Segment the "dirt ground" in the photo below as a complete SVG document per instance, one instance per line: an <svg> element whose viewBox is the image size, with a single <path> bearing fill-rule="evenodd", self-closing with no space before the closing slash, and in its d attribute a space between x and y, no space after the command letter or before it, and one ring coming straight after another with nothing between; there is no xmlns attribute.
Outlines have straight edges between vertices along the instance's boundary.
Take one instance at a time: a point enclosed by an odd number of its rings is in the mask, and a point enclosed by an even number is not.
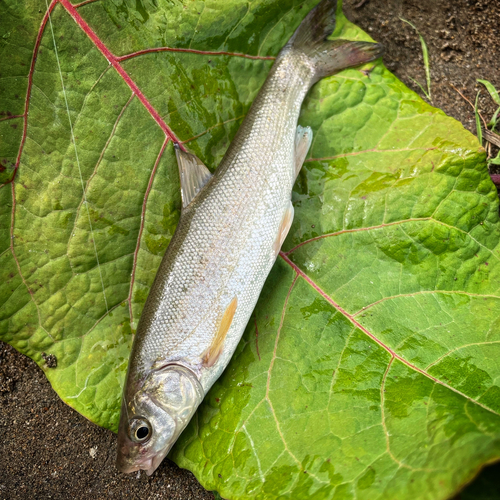
<svg viewBox="0 0 500 500"><path fill-rule="evenodd" d="M489 80L496 88L500 90L500 0L344 0L344 9L348 18L366 31L376 40L384 44L386 49L384 60L387 67L409 87L424 97L421 91L412 79L426 87L424 65L420 41L415 31L400 19L408 20L416 27L425 40L429 50L431 81L432 104L461 122L467 129L476 134L475 116L472 104L480 89L479 111L488 122L497 108L483 85L477 83L477 79Z"/></svg>
<svg viewBox="0 0 500 500"><path fill-rule="evenodd" d="M34 363L5 344L0 343L0 499L100 499L104 498L201 500L214 498L212 493L204 490L191 473L166 460L150 479L144 474L122 475L114 467L116 439L112 433L93 425L60 401L43 374ZM405 18L416 26L427 42L430 54L433 104L463 123L465 127L475 133L475 120L472 108L453 88L460 90L466 98L473 101L479 87L475 79L487 79L500 89L500 0L344 0L346 15L386 46L385 64L411 88L418 91L411 78L425 84L425 74L419 39L415 32L398 18ZM479 108L488 119L496 109L484 88Z"/></svg>

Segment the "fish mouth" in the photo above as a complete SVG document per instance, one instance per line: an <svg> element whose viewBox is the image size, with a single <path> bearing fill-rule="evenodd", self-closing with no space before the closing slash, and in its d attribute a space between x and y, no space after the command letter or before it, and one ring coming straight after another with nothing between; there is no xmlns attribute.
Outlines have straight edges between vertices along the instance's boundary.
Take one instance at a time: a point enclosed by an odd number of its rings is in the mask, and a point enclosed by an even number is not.
<svg viewBox="0 0 500 500"><path fill-rule="evenodd" d="M120 472L125 473L130 473L135 472L141 470L146 470L149 476L153 473L157 466L153 468L153 459L151 458L142 462L139 464L129 464L124 458L123 460L121 457L116 460L116 466ZM151 470L151 473L148 472Z"/></svg>
<svg viewBox="0 0 500 500"><path fill-rule="evenodd" d="M144 470L148 476L151 476L156 470L159 466L170 450L172 445L167 447L167 449L162 451L151 457L131 464L124 455L120 455L117 459L116 466L120 472L125 473L130 473L142 470Z"/></svg>
<svg viewBox="0 0 500 500"><path fill-rule="evenodd" d="M168 447L167 451L164 453L160 453L153 457L150 461L149 467L147 468L143 467L143 470L145 470L147 475L150 476L152 475L161 463L170 450L171 447Z"/></svg>

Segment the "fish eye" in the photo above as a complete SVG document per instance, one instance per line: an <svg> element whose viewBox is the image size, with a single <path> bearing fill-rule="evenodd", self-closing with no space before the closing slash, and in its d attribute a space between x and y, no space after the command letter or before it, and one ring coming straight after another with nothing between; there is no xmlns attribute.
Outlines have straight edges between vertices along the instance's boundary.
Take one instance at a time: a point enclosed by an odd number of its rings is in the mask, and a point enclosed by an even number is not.
<svg viewBox="0 0 500 500"><path fill-rule="evenodd" d="M138 440L142 440L146 438L149 434L149 429L145 426L140 426L136 431L135 435Z"/></svg>
<svg viewBox="0 0 500 500"><path fill-rule="evenodd" d="M132 440L139 443L143 443L147 441L151 437L152 431L151 425L146 419L142 418L132 418L129 424L130 432L130 436Z"/></svg>

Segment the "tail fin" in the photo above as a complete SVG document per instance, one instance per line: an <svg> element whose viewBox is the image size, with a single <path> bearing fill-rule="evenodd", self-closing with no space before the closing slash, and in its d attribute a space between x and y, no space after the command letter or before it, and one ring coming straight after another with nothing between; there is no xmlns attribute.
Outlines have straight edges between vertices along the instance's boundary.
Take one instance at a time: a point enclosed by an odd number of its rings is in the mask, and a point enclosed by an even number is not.
<svg viewBox="0 0 500 500"><path fill-rule="evenodd" d="M322 0L305 18L294 33L287 45L292 50L303 53L311 60L315 69L315 81L348 67L359 65L376 59L383 54L383 45L374 43L339 40L327 40L326 38L334 31L336 22L335 17L337 6L337 0Z"/></svg>

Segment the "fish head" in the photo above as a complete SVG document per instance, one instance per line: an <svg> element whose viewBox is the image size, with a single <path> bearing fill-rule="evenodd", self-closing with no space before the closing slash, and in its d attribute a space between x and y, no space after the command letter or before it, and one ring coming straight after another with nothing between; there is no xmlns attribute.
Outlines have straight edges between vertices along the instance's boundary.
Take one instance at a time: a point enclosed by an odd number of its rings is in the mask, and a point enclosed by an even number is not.
<svg viewBox="0 0 500 500"><path fill-rule="evenodd" d="M193 371L181 364L170 364L160 369L150 372L144 382L137 385L135 390L131 389L134 385L127 384L128 394L126 390L123 397L118 435L117 468L126 473L144 469L149 476L153 473L167 454L193 415L203 398L204 392L200 383Z"/></svg>

